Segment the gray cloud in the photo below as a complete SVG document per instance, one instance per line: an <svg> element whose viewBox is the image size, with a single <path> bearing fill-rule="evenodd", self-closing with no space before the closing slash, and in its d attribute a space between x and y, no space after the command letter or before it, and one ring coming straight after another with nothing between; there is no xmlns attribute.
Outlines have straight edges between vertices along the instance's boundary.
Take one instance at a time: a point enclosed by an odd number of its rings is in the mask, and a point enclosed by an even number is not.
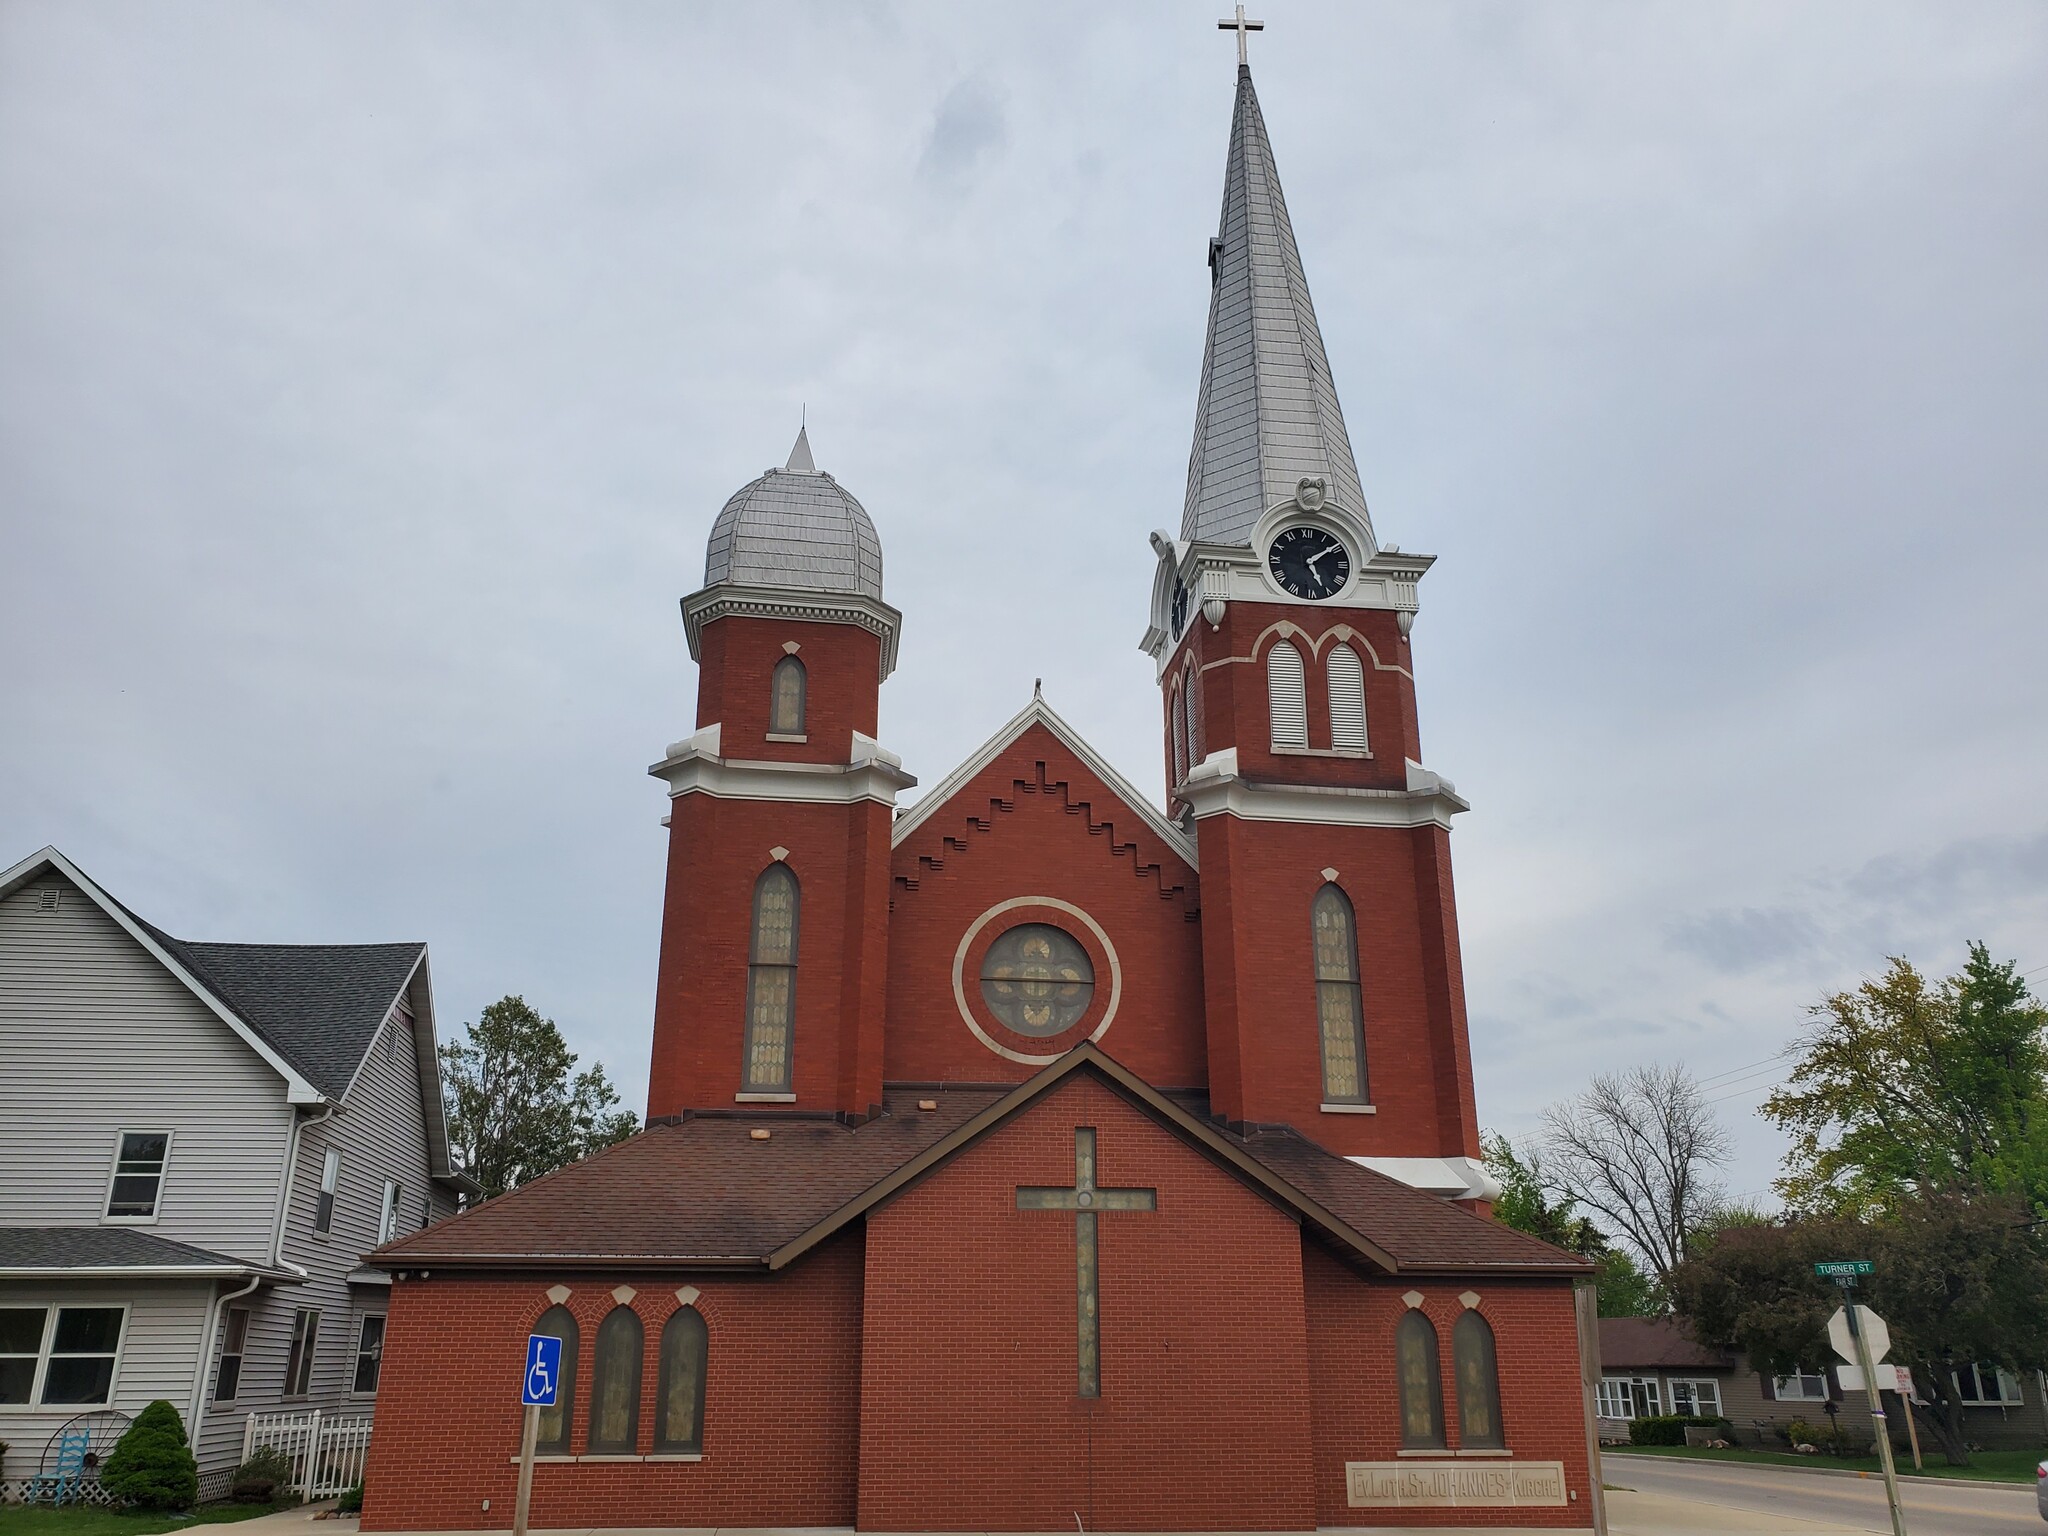
<svg viewBox="0 0 2048 1536"><path fill-rule="evenodd" d="M970 184L979 170L1004 146L1007 135L1002 97L984 77L976 76L958 82L939 102L920 161L920 174L947 192L958 192Z"/></svg>

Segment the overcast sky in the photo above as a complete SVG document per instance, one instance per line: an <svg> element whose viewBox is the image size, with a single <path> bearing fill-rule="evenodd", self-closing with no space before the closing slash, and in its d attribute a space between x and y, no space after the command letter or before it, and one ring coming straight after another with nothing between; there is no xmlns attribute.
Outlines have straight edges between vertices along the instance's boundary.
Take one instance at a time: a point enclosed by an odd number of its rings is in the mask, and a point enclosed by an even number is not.
<svg viewBox="0 0 2048 1536"><path fill-rule="evenodd" d="M0 866L52 842L155 923L204 940L429 941L443 1035L505 991L521 991L642 1103L662 891L664 789L643 772L693 722L693 676L675 603L700 583L707 527L730 491L784 457L806 406L817 456L873 513L905 632L881 736L929 786L1024 703L1032 685L1150 794L1163 788L1145 629L1153 527L1178 528L1233 87L1219 4L133 4L0 0ZM1947 972L1979 935L2048 984L2048 282L2048 8L2038 4L1266 4L1253 67L1380 537L1437 555L1413 639L1427 760L1474 802L1454 839L1482 1119L1517 1133L1596 1069L1680 1058L1717 1082L1744 1147L1731 1188L1767 1185L1779 1142L1749 1111L1806 1004L1903 954Z"/></svg>

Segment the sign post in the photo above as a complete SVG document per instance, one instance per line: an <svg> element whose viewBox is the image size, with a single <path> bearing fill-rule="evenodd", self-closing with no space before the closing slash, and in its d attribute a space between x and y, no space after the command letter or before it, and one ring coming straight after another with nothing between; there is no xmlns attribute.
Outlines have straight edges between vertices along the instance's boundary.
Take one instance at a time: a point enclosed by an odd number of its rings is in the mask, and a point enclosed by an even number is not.
<svg viewBox="0 0 2048 1536"><path fill-rule="evenodd" d="M1844 1290L1847 1327L1870 1404L1886 1491L1893 1536L1907 1536L1889 1436L1888 1421L1877 1382L1869 1332L1859 1316L1867 1310L1855 1303L1854 1289L1860 1277L1872 1273L1870 1260L1815 1263L1815 1274L1832 1280ZM1884 1326L1872 1313L1872 1321ZM1888 1346L1888 1329L1884 1339Z"/></svg>
<svg viewBox="0 0 2048 1536"><path fill-rule="evenodd" d="M532 1482L541 1408L556 1406L563 1340L554 1336L529 1335L521 1389L523 1425L513 1536L527 1536Z"/></svg>

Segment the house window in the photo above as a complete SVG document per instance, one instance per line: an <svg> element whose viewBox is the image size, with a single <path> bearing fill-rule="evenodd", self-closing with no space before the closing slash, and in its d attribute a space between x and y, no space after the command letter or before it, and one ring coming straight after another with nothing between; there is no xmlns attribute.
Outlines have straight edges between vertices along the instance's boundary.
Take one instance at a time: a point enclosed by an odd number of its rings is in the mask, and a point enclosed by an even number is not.
<svg viewBox="0 0 2048 1536"><path fill-rule="evenodd" d="M1495 1340L1489 1322L1477 1311L1468 1308L1453 1327L1454 1374L1456 1379L1461 1449L1503 1449L1505 1445L1501 1421Z"/></svg>
<svg viewBox="0 0 2048 1536"><path fill-rule="evenodd" d="M1597 1393L1598 1415L1603 1418L1622 1420L1658 1416L1662 1413L1660 1385L1656 1378L1610 1377L1602 1377Z"/></svg>
<svg viewBox="0 0 2048 1536"><path fill-rule="evenodd" d="M422 1194L420 1202L419 1229L424 1231L432 1222L432 1200L430 1194Z"/></svg>
<svg viewBox="0 0 2048 1536"><path fill-rule="evenodd" d="M1274 642L1267 655L1271 744L1273 750L1306 749L1308 745L1305 669L1301 653L1288 640Z"/></svg>
<svg viewBox="0 0 2048 1536"><path fill-rule="evenodd" d="M73 1406L104 1404L109 1402L125 1317L125 1307L59 1307L51 1335L39 1397L41 1404Z"/></svg>
<svg viewBox="0 0 2048 1536"><path fill-rule="evenodd" d="M156 1218L171 1136L170 1131L122 1131L118 1133L115 1162L105 1212L107 1220L145 1222Z"/></svg>
<svg viewBox="0 0 2048 1536"><path fill-rule="evenodd" d="M1712 1379L1673 1379L1669 1382L1673 1413L1710 1418L1722 1417L1721 1401L1718 1382Z"/></svg>
<svg viewBox="0 0 2048 1536"><path fill-rule="evenodd" d="M769 733L773 735L802 736L806 730L806 709L807 675L803 664L795 655L787 655L775 665L772 675Z"/></svg>
<svg viewBox="0 0 2048 1536"><path fill-rule="evenodd" d="M216 1377L214 1399L218 1402L233 1401L237 1395L251 1313L248 1308L236 1307L228 1309L220 1361Z"/></svg>
<svg viewBox="0 0 2048 1536"><path fill-rule="evenodd" d="M1323 885L1311 905L1316 989L1325 1103L1368 1103L1362 1023L1362 1008L1353 910L1347 897L1334 885Z"/></svg>
<svg viewBox="0 0 2048 1536"><path fill-rule="evenodd" d="M562 1345L555 1406L540 1408L536 1449L543 1454L569 1455L569 1434L576 1380L579 1331L573 1316L564 1306L556 1305L544 1312L534 1326L533 1333L560 1338Z"/></svg>
<svg viewBox="0 0 2048 1536"><path fill-rule="evenodd" d="M703 1317L692 1307L684 1307L671 1316L663 1331L658 1378L658 1417L655 1451L671 1453L701 1453L707 1368L707 1330Z"/></svg>
<svg viewBox="0 0 2048 1536"><path fill-rule="evenodd" d="M295 1312L292 1336L285 1372L284 1395L288 1397L302 1397L309 1393L321 1313L316 1309L300 1309Z"/></svg>
<svg viewBox="0 0 2048 1536"><path fill-rule="evenodd" d="M1828 1397L1828 1385L1825 1373L1810 1371L1802 1367L1791 1374L1773 1378L1774 1397L1786 1401L1826 1401Z"/></svg>
<svg viewBox="0 0 2048 1536"><path fill-rule="evenodd" d="M792 1079L793 994L796 971L799 905L798 882L785 863L776 862L762 872L755 889L748 986L745 1053L745 1087L750 1092L789 1092Z"/></svg>
<svg viewBox="0 0 2048 1536"><path fill-rule="evenodd" d="M384 1187L377 1240L380 1245L392 1241L397 1237L400 1206L402 1195L400 1187L396 1182L386 1180Z"/></svg>
<svg viewBox="0 0 2048 1536"><path fill-rule="evenodd" d="M639 1317L629 1306L616 1306L601 1323L596 1342L588 1450L594 1453L630 1454L636 1451L644 1334Z"/></svg>
<svg viewBox="0 0 2048 1536"><path fill-rule="evenodd" d="M341 1155L339 1149L330 1147L325 1152L313 1230L318 1234L326 1234L331 1230Z"/></svg>
<svg viewBox="0 0 2048 1536"><path fill-rule="evenodd" d="M0 1405L18 1406L31 1404L49 1310L44 1307L0 1307Z"/></svg>
<svg viewBox="0 0 2048 1536"><path fill-rule="evenodd" d="M1958 1400L1970 1406L2019 1406L2024 1400L2018 1379L2007 1371L1988 1362L1963 1367L1953 1375Z"/></svg>
<svg viewBox="0 0 2048 1536"><path fill-rule="evenodd" d="M1420 1310L1409 1309L1396 1327L1396 1345L1403 1447L1410 1449L1437 1449L1445 1446L1443 1405L1436 1328Z"/></svg>
<svg viewBox="0 0 2048 1536"><path fill-rule="evenodd" d="M385 1315L365 1315L361 1320L352 1389L354 1394L373 1395L377 1390L386 1322Z"/></svg>
<svg viewBox="0 0 2048 1536"><path fill-rule="evenodd" d="M1332 649L1327 665L1332 745L1336 750L1364 752L1368 746L1365 708L1363 667L1358 654L1347 644L1340 643Z"/></svg>

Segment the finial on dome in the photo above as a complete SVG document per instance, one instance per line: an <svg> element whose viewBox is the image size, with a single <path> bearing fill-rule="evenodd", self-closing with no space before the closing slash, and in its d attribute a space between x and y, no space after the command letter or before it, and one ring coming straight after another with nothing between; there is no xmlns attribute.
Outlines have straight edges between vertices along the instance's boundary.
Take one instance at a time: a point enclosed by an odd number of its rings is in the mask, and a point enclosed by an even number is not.
<svg viewBox="0 0 2048 1536"><path fill-rule="evenodd" d="M807 437L807 425L802 425L784 468L785 472L794 473L813 474L817 472Z"/></svg>

